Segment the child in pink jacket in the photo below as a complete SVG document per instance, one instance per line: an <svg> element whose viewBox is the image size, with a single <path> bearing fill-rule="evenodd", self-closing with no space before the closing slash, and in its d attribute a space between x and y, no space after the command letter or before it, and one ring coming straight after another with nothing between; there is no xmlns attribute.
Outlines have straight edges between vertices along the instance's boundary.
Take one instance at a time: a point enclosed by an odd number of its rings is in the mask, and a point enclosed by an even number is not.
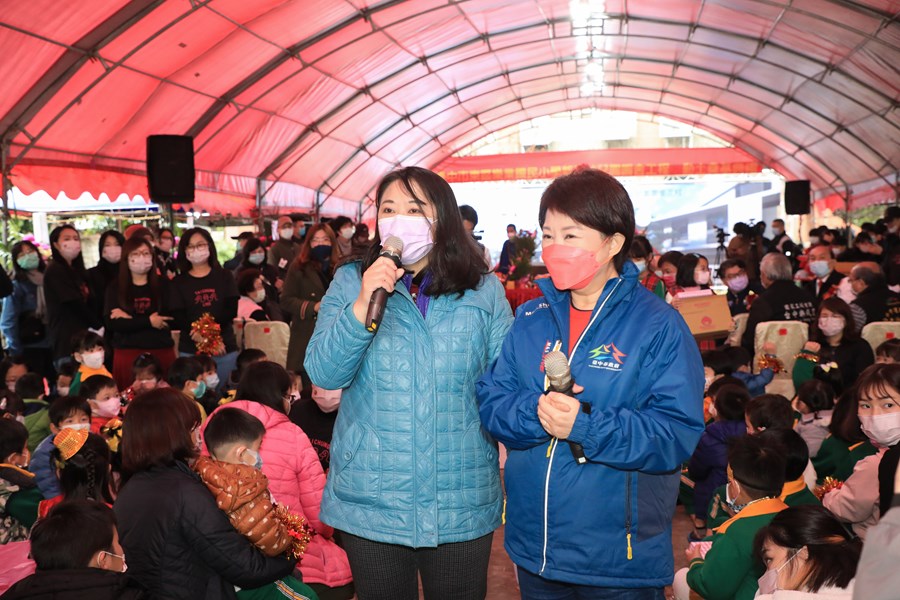
<svg viewBox="0 0 900 600"><path fill-rule="evenodd" d="M352 576L347 555L335 542L333 529L319 520L319 511L326 478L316 452L303 430L288 419L290 376L280 365L270 362L260 362L249 366L242 378L236 396L237 400L228 404L227 409L239 408L258 418L266 429L259 452L262 462L262 470L269 480L269 489L274 500L294 513L304 516L310 527L316 531L299 566L303 581L315 590L322 600L349 598L353 595Z"/></svg>

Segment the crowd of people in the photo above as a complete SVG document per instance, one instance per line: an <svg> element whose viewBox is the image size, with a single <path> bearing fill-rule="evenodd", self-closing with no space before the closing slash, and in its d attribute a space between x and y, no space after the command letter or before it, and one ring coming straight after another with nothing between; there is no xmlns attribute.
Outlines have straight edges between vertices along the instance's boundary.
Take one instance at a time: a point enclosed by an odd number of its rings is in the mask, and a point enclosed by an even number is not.
<svg viewBox="0 0 900 600"><path fill-rule="evenodd" d="M890 598L897 575L884 563L891 554L900 500L900 339L890 339L873 349L860 335L868 323L900 321L900 207L892 206L844 246L840 232L814 228L807 248L793 242L777 219L767 240L764 226L740 226L719 266L700 254L659 251L635 230L633 205L621 183L604 172L583 167L552 182L543 193L538 217L546 276L535 281L542 295L512 311L496 271L508 270L517 230L512 224L497 266L474 235L477 213L458 203L448 183L431 171L410 166L387 174L377 186L375 231L342 217L312 224L301 215L279 217L274 243L244 232L236 256L220 265L213 237L203 228L155 231L140 225L100 235L98 265L86 270L77 228L62 224L50 233L50 260L29 240L15 243L0 323L8 355L0 364L0 558L5 598L418 598L485 599L493 533L501 525L523 598L709 598ZM713 294L717 275L732 315L747 315L743 337L696 340L677 309L689 298ZM291 326L285 366L236 341L235 321L285 321ZM755 326L774 320L808 323L808 339L797 357L779 356L775 344L758 345ZM686 569L675 572L671 525L679 500L692 518ZM791 383L792 397L766 392L778 381ZM372 306L381 289L388 296L372 327ZM404 241L400 256L381 246L391 236ZM508 451L501 480L499 441Z"/></svg>

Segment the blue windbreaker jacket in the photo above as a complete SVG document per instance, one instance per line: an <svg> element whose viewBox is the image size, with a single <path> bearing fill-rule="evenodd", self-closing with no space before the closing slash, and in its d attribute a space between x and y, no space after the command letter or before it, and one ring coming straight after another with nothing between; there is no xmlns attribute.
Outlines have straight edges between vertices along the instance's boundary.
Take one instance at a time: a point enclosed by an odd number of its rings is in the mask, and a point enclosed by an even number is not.
<svg viewBox="0 0 900 600"><path fill-rule="evenodd" d="M477 384L480 414L486 429L509 449L504 478L507 493L505 546L514 563L547 579L603 587L663 587L673 580L671 525L679 484L679 465L692 454L703 430L702 406L704 375L697 345L680 314L638 283L637 269L627 260L621 277L609 280L592 314L591 321L577 344L569 340L570 293L556 290L549 279L538 282L545 295L521 306L498 359ZM555 444L537 419L537 401L546 387L541 359L558 344L569 356L574 380L586 389L576 397L591 404L591 413L579 412L568 440L582 444L588 463L578 466L566 442Z"/></svg>

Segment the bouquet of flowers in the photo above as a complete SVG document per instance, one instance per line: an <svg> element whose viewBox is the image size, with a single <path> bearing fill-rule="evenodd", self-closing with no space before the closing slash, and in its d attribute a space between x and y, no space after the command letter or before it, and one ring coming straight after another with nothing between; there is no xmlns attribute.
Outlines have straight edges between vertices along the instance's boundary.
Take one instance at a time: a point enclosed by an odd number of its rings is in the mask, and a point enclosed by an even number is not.
<svg viewBox="0 0 900 600"><path fill-rule="evenodd" d="M531 271L531 262L534 256L536 248L536 232L521 230L514 241L515 252L510 258L511 262L508 279L513 281L523 279L528 277Z"/></svg>
<svg viewBox="0 0 900 600"><path fill-rule="evenodd" d="M212 315L208 313L204 313L201 317L192 323L190 334L196 345L198 354L205 354L211 356L220 356L225 354L225 347L221 332L221 326L217 323Z"/></svg>

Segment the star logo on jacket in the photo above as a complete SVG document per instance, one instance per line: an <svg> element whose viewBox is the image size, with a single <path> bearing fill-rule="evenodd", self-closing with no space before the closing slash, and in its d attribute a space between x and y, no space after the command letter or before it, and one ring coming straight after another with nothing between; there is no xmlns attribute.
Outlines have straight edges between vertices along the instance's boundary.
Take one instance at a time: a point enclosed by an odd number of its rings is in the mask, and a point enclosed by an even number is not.
<svg viewBox="0 0 900 600"><path fill-rule="evenodd" d="M619 371L624 365L624 359L627 355L616 347L614 343L603 344L589 351L588 355L589 363L588 367L615 371Z"/></svg>

